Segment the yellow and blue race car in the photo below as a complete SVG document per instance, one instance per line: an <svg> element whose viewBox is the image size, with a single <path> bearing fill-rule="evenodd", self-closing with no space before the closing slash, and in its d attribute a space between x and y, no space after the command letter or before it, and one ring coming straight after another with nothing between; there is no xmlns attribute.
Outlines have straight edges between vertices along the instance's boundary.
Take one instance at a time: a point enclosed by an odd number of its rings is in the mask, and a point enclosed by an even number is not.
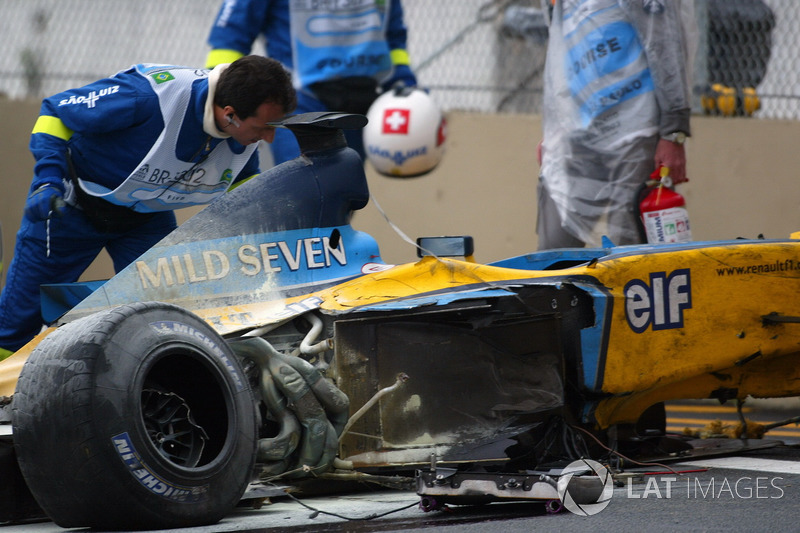
<svg viewBox="0 0 800 533"><path fill-rule="evenodd" d="M641 444L667 447L662 404L670 399L720 399L800 396L800 239L728 241L541 251L487 264L474 263L469 237L419 239L420 261L401 265L384 264L376 240L350 226L351 216L370 199L362 161L345 145L342 129L363 127L364 116L323 113L293 116L283 124L298 136L304 155L249 180L193 217L110 281L43 287L43 312L52 326L0 365L0 471L3 481L0 521L15 520L38 506L60 526L117 529L184 527L218 522L257 486L313 479L416 476L418 492L446 500L464 495L446 478L469 471L518 481L501 487L512 498L557 500L552 468L583 456L603 460Z"/></svg>

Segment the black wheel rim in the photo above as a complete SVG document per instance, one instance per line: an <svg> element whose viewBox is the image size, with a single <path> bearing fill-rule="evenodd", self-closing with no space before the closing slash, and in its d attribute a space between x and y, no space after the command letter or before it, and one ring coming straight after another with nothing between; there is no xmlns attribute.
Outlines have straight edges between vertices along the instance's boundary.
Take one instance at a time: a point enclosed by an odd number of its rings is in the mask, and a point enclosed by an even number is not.
<svg viewBox="0 0 800 533"><path fill-rule="evenodd" d="M147 433L151 441L161 455L173 463L186 468L192 468L197 466L199 462L208 437L204 429L194 422L189 406L181 397L174 393L167 393L152 389L145 389L142 393L142 413Z"/></svg>

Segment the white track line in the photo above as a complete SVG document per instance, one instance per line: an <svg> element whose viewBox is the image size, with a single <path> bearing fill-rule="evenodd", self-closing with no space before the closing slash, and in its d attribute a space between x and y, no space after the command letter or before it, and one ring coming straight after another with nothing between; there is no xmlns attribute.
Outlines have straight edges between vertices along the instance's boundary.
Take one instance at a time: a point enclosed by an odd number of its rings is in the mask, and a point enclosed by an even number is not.
<svg viewBox="0 0 800 533"><path fill-rule="evenodd" d="M791 474L800 474L800 462L780 460L740 457L723 457L717 458L699 459L681 463L681 464L712 468L725 468L737 470L747 470L763 472L771 472Z"/></svg>

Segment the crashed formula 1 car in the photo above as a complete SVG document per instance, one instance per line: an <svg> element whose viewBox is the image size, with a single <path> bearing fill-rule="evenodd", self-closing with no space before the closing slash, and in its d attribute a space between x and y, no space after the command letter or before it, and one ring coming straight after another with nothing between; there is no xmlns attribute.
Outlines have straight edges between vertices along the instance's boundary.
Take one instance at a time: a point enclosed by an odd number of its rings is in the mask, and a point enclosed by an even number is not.
<svg viewBox="0 0 800 533"><path fill-rule="evenodd" d="M246 182L203 210L106 283L43 287L43 309L53 325L0 365L1 522L18 518L28 489L44 512L60 526L127 529L182 527L213 523L232 511L253 484L350 475L415 477L419 494L441 501L464 496L557 500L552 466L581 457L607 458L610 450L626 451L664 437L663 401L686 398L734 398L800 396L800 240L741 240L538 252L487 264L474 263L468 237L420 239L421 260L406 265L384 265L375 239L349 225L353 213L370 199L361 159L345 145L341 129L363 127L364 116L308 113L285 122L297 135L305 154Z"/></svg>

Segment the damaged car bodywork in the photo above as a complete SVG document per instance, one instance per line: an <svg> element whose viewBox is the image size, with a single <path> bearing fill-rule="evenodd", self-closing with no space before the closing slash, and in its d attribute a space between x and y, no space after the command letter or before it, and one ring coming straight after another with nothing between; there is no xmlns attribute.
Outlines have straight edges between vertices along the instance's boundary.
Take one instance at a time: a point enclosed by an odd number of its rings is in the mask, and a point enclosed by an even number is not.
<svg viewBox="0 0 800 533"><path fill-rule="evenodd" d="M104 283L44 287L45 315L54 317L52 326L0 365L0 397L4 397L0 430L5 472L16 467L38 503L58 525L114 528L173 527L212 523L228 513L252 483L345 473L417 475L420 495L433 486L437 471L445 481L472 472L467 481L511 488L513 497L556 501L553 464L580 457L599 456L654 434L663 437L663 420L647 415L662 401L685 398L736 399L800 395L800 301L800 240L744 240L543 251L483 265L436 248L437 239L428 240L419 261L402 265L384 264L376 240L350 226L351 215L370 199L362 162L344 143L341 129L363 127L363 116L312 113L286 120L304 148L303 155L243 184L203 210L120 273ZM437 495L464 496L439 482ZM490 498L502 490L475 489Z"/></svg>

